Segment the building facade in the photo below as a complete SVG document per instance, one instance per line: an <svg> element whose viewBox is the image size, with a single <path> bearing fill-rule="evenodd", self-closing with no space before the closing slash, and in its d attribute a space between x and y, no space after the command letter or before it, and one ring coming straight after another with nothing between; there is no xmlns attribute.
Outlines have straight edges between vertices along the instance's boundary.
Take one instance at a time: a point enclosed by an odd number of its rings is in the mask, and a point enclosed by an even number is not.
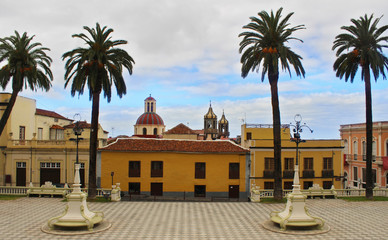
<svg viewBox="0 0 388 240"><path fill-rule="evenodd" d="M346 180L344 183L344 187L355 188L366 188L366 125L364 122L359 124L349 124L340 126L340 132L341 138L344 142L344 173ZM373 180L376 186L381 187L388 187L388 121L373 122L372 164Z"/></svg>
<svg viewBox="0 0 388 240"><path fill-rule="evenodd" d="M10 117L0 138L0 146L1 150L0 159L0 184L10 186L27 186L31 183L35 186L40 186L46 181L50 181L54 184L58 185L71 184L74 182L74 164L76 160L76 142L71 140L75 137L73 130L74 126L73 120L67 118L55 112L36 108L36 100L18 96ZM84 129L80 137L84 139L79 142L79 160L81 164L81 181L83 185L87 184L87 178L89 155L90 124L84 122L80 122L80 126ZM8 103L11 94L5 93L0 93L0 117ZM100 126L98 135L100 148L106 144L107 134Z"/></svg>
<svg viewBox="0 0 388 240"><path fill-rule="evenodd" d="M100 172L102 187L108 188L113 183L120 182L122 191L132 194L141 194L153 196L188 197L218 197L247 199L248 184L249 150L244 148L229 141L182 140L162 139L129 138L127 139L118 139L113 143L100 149L101 168ZM114 178L110 179L113 174Z"/></svg>
<svg viewBox="0 0 388 240"><path fill-rule="evenodd" d="M299 168L300 184L302 189L307 189L315 184L319 184L322 188L329 189L333 184L335 188L341 188L343 179L342 158L342 145L341 140L309 140L299 144ZM251 160L250 183L260 187L260 189L274 189L274 167L273 144L273 132L272 125L266 124L243 124L241 132L241 142L242 146L250 149ZM281 138L282 150L281 154L282 168L283 189L292 189L294 173L294 166L296 162L296 143L291 141L290 129L288 125L283 125L281 131Z"/></svg>

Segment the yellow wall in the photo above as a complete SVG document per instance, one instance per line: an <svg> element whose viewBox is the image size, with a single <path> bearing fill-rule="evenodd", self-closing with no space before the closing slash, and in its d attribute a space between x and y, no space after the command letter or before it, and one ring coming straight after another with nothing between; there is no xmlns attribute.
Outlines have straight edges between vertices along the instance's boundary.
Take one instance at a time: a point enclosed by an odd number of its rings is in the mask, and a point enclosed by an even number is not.
<svg viewBox="0 0 388 240"><path fill-rule="evenodd" d="M246 183L245 172L245 154L211 154L189 153L132 153L101 151L101 182L103 188L111 188L111 172L114 172L114 183L119 182L123 191L128 191L128 182L141 182L141 192L150 192L150 182L163 182L163 192L194 192L194 185L206 185L206 192L228 192L229 185L240 185L240 193L246 191L245 185ZM163 161L163 178L150 178L151 161ZM128 177L129 163L131 161L141 161L141 173L140 178L133 178ZM206 179L195 179L195 162L206 162ZM229 179L229 163L240 163L240 179Z"/></svg>

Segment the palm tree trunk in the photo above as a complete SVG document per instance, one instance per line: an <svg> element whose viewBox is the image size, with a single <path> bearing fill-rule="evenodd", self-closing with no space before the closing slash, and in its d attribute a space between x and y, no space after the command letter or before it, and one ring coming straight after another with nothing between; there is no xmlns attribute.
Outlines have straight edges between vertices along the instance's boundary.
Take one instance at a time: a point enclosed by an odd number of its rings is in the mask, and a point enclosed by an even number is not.
<svg viewBox="0 0 388 240"><path fill-rule="evenodd" d="M368 67L364 67L364 71L365 91L366 114L366 198L368 199L372 199L373 197L373 190L372 167L372 149L373 133L372 110L371 84L370 81L370 72L369 65Z"/></svg>
<svg viewBox="0 0 388 240"><path fill-rule="evenodd" d="M5 127L11 113L14 105L16 101L17 96L19 91L13 91L11 97L7 106L0 121L0 137Z"/></svg>
<svg viewBox="0 0 388 240"><path fill-rule="evenodd" d="M89 172L88 198L93 200L96 196L97 189L96 168L97 153L98 143L98 127L99 109L99 105L100 91L98 91L93 93L92 114L91 125L90 140L90 144L89 149L90 149Z"/></svg>
<svg viewBox="0 0 388 240"><path fill-rule="evenodd" d="M278 94L278 85L277 87L278 79L278 74L272 74L274 73L268 75L271 88L272 114L273 112L273 133L274 155L274 200L280 200L283 198L282 187L282 176L281 153L281 148L280 119L280 114ZM269 72L272 70L270 68Z"/></svg>

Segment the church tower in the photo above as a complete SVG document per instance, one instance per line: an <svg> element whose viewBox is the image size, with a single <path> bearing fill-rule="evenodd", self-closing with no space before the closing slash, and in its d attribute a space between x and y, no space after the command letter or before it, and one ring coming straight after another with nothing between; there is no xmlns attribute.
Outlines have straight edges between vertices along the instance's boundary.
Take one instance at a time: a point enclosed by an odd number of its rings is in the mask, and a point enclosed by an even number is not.
<svg viewBox="0 0 388 240"><path fill-rule="evenodd" d="M218 134L217 127L217 117L213 111L211 104L210 102L210 106L208 112L205 114L204 119L204 132L205 140L212 140L216 139Z"/></svg>
<svg viewBox="0 0 388 240"><path fill-rule="evenodd" d="M218 123L218 138L228 138L229 136L229 123L224 114L224 111L222 115L222 116L219 122Z"/></svg>

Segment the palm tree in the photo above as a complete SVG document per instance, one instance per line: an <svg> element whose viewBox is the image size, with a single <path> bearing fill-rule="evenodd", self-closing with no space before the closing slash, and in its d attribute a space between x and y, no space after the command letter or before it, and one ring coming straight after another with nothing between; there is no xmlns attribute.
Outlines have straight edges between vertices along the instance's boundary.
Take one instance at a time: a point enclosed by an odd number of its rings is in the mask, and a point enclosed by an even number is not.
<svg viewBox="0 0 388 240"><path fill-rule="evenodd" d="M285 18L281 19L282 7L274 14L272 10L270 15L265 10L258 13L259 18L254 17L250 17L251 22L242 28L250 30L238 35L243 38L240 44L239 52L243 53L241 57L242 69L242 77L245 78L251 70L259 73L259 69L262 65L262 72L261 81L264 81L266 73L270 84L273 119L273 133L274 155L274 165L275 169L274 182L274 199L282 199L282 186L281 147L281 136L280 131L281 125L279 105L278 92L279 67L281 66L282 70L288 71L291 77L290 63L298 76L304 76L305 72L301 62L302 58L284 44L290 40L298 40L302 42L302 40L291 36L293 32L304 28L304 25L298 25L294 27L290 27L288 22L293 13L289 13Z"/></svg>
<svg viewBox="0 0 388 240"><path fill-rule="evenodd" d="M89 37L82 33L72 35L72 37L79 38L85 41L87 47L83 48L77 48L71 51L64 53L62 57L63 60L68 59L65 66L65 89L71 81L71 93L74 98L77 91L79 95L82 95L86 85L89 89L89 96L92 101L92 113L91 122L90 145L89 178L88 192L89 198L95 198L96 194L96 162L98 143L98 125L100 94L102 90L109 103L111 99L111 89L112 83L114 83L117 93L120 98L126 93L126 87L123 76L123 67L125 67L131 75L134 62L131 56L124 50L116 47L116 46L128 43L124 40L111 40L110 34L113 32L113 29L108 29L105 25L102 29L97 22L96 27L92 29L86 26L83 28L91 35Z"/></svg>
<svg viewBox="0 0 388 240"><path fill-rule="evenodd" d="M384 45L388 40L388 36L381 36L388 29L388 25L383 26L378 29L377 25L382 17L373 20L373 13L369 18L366 14L358 19L351 19L353 25L349 26L344 26L340 27L347 32L336 36L332 49L333 50L337 49L336 56L337 58L333 66L336 76L341 78L345 77L346 82L350 79L351 84L352 83L360 65L361 69L361 80L365 80L366 126L366 198L373 199L372 159L372 129L373 125L372 118L372 106L371 89L370 74L372 70L376 82L380 74L386 79L385 72L388 68L388 59L383 54L382 49L388 45Z"/></svg>
<svg viewBox="0 0 388 240"><path fill-rule="evenodd" d="M0 62L4 61L8 62L0 70L0 85L4 90L12 78L12 92L11 97L0 121L0 136L4 129L17 98L18 93L27 88L35 91L39 88L49 91L53 77L50 67L52 60L49 56L46 55L45 51L50 51L50 49L43 47L41 43L32 43L34 36L28 37L26 31L22 36L15 30L15 35L10 37L0 38Z"/></svg>

